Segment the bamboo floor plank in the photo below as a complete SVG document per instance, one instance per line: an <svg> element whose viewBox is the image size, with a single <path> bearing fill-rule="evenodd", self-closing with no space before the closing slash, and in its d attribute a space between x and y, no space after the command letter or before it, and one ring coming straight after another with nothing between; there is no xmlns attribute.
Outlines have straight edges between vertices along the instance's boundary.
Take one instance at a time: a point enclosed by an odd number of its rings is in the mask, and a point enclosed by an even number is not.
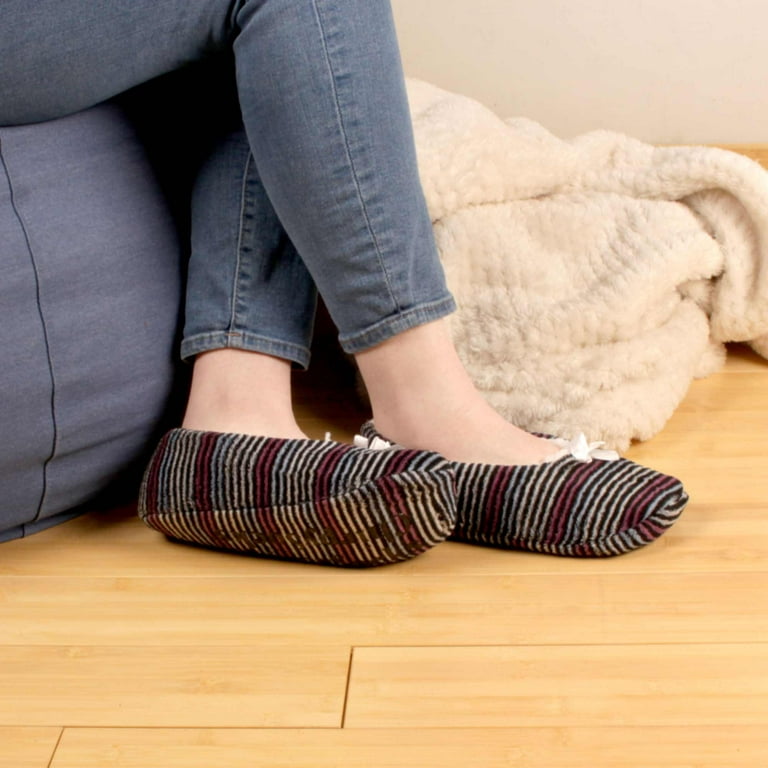
<svg viewBox="0 0 768 768"><path fill-rule="evenodd" d="M342 667L343 649L355 645L498 645L665 642L754 642L768 638L768 571L756 573L734 573L725 578L717 573L582 575L464 576L452 579L424 574L415 579L353 573L345 580L322 580L322 591L306 579L227 579L223 585L218 579L121 579L3 580L3 629L0 646L0 701L16 689L7 685L5 653L33 659L36 652L48 663L68 657L58 651L49 660L47 646L100 646L105 654L124 646L136 646L136 666L145 653L154 674L162 675L160 661L152 658L153 651L169 647L195 655L200 645L218 648L225 657L240 650L241 660L258 648L254 662L267 675L276 662L286 663L287 688L296 688L301 677L292 664L297 644L309 641L319 652L316 672L307 660L306 671L314 676L322 675L324 658L336 672ZM227 674L238 675L235 659L225 659ZM28 673L23 668L11 673L19 686ZM330 670L319 686L333 679ZM24 653L13 647L24 644Z"/></svg>
<svg viewBox="0 0 768 768"><path fill-rule="evenodd" d="M762 726L722 726L715 729L700 727L536 728L413 729L281 730L204 730L66 729L51 768L210 768L215 765L230 768L414 768L438 765L442 768L624 768L759 768L764 765L767 753Z"/></svg>
<svg viewBox="0 0 768 768"><path fill-rule="evenodd" d="M58 741L61 735L61 728L0 727L0 768L48 768Z"/></svg>
<svg viewBox="0 0 768 768"><path fill-rule="evenodd" d="M656 440L634 446L627 453L628 457L679 477L683 481L695 504L697 500L706 500L707 505L719 505L725 515L740 504L762 505L768 513L768 453L765 446L765 436L768 432L768 410L765 406L768 389L768 380L764 372L733 372L728 368L723 372L693 383L685 399Z"/></svg>
<svg viewBox="0 0 768 768"><path fill-rule="evenodd" d="M189 647L49 646L5 646L0 649L0 725L66 726L205 727L259 727L280 726L339 727L342 712L349 657L348 649L330 649L307 646L280 647Z"/></svg>
<svg viewBox="0 0 768 768"><path fill-rule="evenodd" d="M522 647L406 648L385 647L355 649L345 721L347 727L563 727L768 725L768 643L715 645L699 644Z"/></svg>

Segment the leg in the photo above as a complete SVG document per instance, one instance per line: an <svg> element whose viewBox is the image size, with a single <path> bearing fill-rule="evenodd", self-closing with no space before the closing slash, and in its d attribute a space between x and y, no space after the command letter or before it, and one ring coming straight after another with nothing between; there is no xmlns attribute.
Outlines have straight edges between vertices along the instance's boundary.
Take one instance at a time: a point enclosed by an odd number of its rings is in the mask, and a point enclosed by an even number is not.
<svg viewBox="0 0 768 768"><path fill-rule="evenodd" d="M243 3L234 20L239 30L234 43L240 103L248 138L261 177L278 216L321 292L347 352L356 353L407 329L449 314L455 306L446 288L419 179L403 77L388 0L294 0L290 2ZM270 74L254 78L254 72Z"/></svg>
<svg viewBox="0 0 768 768"><path fill-rule="evenodd" d="M302 116L281 113L278 96L266 112L280 115L272 124L276 134L266 149L258 143L271 129L252 139L259 167L269 181L269 201L283 206L282 218L293 239L304 244L302 253L316 280L325 286L326 295L348 351L355 352L371 395L376 421L388 436L404 445L441 452L456 462L488 465L493 472L482 472L479 486L475 474L461 471L460 514L457 536L465 540L568 554L614 554L627 548L626 542L647 541L665 527L656 520L646 523L641 534L628 533L615 544L605 537L593 518L588 519L590 531L598 531L597 541L581 541L582 526L563 523L559 502L553 506L560 518L541 514L541 508L513 512L499 507L482 489L494 486L496 476L505 475L503 488L512 480L521 485L510 464L535 464L558 450L551 442L535 438L506 423L480 398L460 364L443 323L423 323L405 302L395 302L388 312L371 323L362 312L350 315L349 308L375 307L378 300L406 295L411 283L397 268L414 261L431 272L431 285L442 284L431 238L408 239L388 254L379 244L398 241L399 231L377 235L377 227L399 219L409 223L403 230L426 232L424 204L403 212L396 207L399 200L418 197L418 181L412 156L389 195L376 189L377 173L364 185L356 168L386 167L386 161L376 157L377 142L355 141L354 120L340 118L321 131L322 119L312 120L312 139L297 140ZM254 358L253 374L235 362L234 380L227 380L227 369L213 364L215 352L198 360L198 368L218 377L222 385L217 394L233 397L239 406L246 402L259 373L269 361ZM294 428L285 417L279 425L268 425L256 401L252 408L231 409L228 420L207 420L208 428L271 434ZM338 170L333 182L335 201L320 191L329 184L324 163L313 164L315 148L322 146L330 168ZM301 167L309 170L298 185L294 176L284 178L284 166L301 155ZM371 279L356 285L342 278L347 261ZM294 157L274 151L293 130L297 133ZM378 222L368 219L369 199L390 212ZM515 535L521 529L543 526L545 530L527 538ZM348 259L340 261L333 247L351 247ZM607 529L615 525L614 509L606 511L604 524ZM334 231L324 240L323 224L333 221ZM555 519L566 535L546 530ZM283 393L287 393L287 368L282 368ZM401 108L400 124L407 124L407 110ZM671 488L665 480L659 485L664 494ZM318 38L324 41L323 27L319 26ZM299 79L311 81L308 72ZM289 416L288 407L278 410ZM253 288L241 295L254 295Z"/></svg>
<svg viewBox="0 0 768 768"><path fill-rule="evenodd" d="M235 17L238 90L250 147L268 198L328 305L346 351L356 354L371 396L377 423L403 445L439 451L454 459L516 463L536 462L552 451L552 446L508 424L486 404L462 369L446 331L430 323L454 309L437 255L419 179L395 31L387 2L364 0L305 0L289 3L243 3ZM253 287L238 286L237 292L253 306L259 303ZM272 294L282 298L287 292L278 285ZM188 304L188 318L202 313ZM269 77L253 78L252 72L271 72ZM254 431L244 418L241 429ZM202 282L208 294L212 280Z"/></svg>
<svg viewBox="0 0 768 768"><path fill-rule="evenodd" d="M297 426L291 409L290 370L292 363L306 364L315 302L315 285L278 219L257 172L248 145L236 131L220 142L199 173L193 197L192 237L183 356L195 358L192 388L183 426L164 438L147 472L141 493L140 513L147 523L174 538L211 546L334 565L379 565L413 557L446 538L455 523L452 474L445 460L431 452L402 450L383 456L359 448L306 439Z"/></svg>
<svg viewBox="0 0 768 768"><path fill-rule="evenodd" d="M291 112L282 113L274 134L269 129L249 138L275 207L306 262L341 331L342 345L356 356L370 394L376 419L387 425L387 436L404 445L438 451L452 460L457 480L458 539L570 555L608 555L628 551L655 539L674 522L688 499L678 481L627 462L582 462L573 455L542 464L562 451L550 441L531 436L507 423L485 403L462 368L443 322L434 322L450 309L420 189L392 26L386 3L345 2L346 15L334 3L316 2L295 7L306 14L302 28L309 67L278 66L279 84L290 84L292 94L312 85L315 141L306 142L306 125ZM279 108L280 89L265 87L253 98L241 98L241 102L272 113ZM303 146L301 185L289 171L293 156L282 142L286 136L293 138L288 147ZM331 223L330 250L323 249L324 239L305 238L304 221L320 236ZM302 202L308 192L312 201L324 201L315 218ZM331 170L335 199L323 196ZM247 74L239 67L240 90L248 92ZM249 16L244 14L241 40L247 43ZM333 252L343 243L343 259ZM376 311L373 317L366 316L363 306ZM292 217L301 211L302 222Z"/></svg>
<svg viewBox="0 0 768 768"><path fill-rule="evenodd" d="M258 175L244 131L237 130L222 138L198 174L192 199L192 251L188 269L186 322L181 357L195 359L191 389L183 426L190 429L292 438L305 437L296 423L291 404L290 373L293 364L307 366L317 289L276 215Z"/></svg>

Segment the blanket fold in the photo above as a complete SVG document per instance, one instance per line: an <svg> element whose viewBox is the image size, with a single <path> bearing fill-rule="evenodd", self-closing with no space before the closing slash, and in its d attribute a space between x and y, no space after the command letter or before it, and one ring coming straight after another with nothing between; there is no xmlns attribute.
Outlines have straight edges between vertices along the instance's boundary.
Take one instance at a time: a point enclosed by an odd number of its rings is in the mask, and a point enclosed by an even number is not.
<svg viewBox="0 0 768 768"><path fill-rule="evenodd" d="M759 164L729 151L703 147L654 147L618 133L598 130L565 142L528 118L503 120L477 102L411 79L408 84L421 177L448 282L460 308L450 321L459 353L479 388L503 415L525 428L570 437L581 431L620 450L659 431L683 398L693 378L711 374L724 363L726 342L747 342L762 356L768 357L768 174Z"/></svg>

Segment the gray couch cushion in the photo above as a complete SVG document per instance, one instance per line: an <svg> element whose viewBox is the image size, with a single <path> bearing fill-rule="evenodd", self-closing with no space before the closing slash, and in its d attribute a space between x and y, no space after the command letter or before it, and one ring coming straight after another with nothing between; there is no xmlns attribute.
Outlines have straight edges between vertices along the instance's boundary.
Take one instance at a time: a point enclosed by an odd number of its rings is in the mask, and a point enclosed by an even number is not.
<svg viewBox="0 0 768 768"><path fill-rule="evenodd" d="M131 124L117 106L109 103L54 122L0 129L0 449L0 539L14 538L71 516L143 460L154 439L172 390L180 294L178 239L161 192Z"/></svg>

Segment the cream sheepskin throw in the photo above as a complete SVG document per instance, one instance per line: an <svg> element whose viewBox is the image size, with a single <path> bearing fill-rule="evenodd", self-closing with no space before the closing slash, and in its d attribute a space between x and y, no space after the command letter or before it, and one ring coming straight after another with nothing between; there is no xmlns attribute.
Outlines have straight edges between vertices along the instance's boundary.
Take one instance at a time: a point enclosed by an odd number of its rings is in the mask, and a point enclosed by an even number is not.
<svg viewBox="0 0 768 768"><path fill-rule="evenodd" d="M725 150L689 147L657 148L617 133L597 131L563 142L529 119L503 120L476 102L412 79L408 84L421 176L449 286L460 308L450 321L459 353L480 390L506 418L528 429L570 437L580 432L620 450L659 431L684 396L693 378L710 374L723 365L726 341L749 342L758 353L768 357L768 174L757 163Z"/></svg>

